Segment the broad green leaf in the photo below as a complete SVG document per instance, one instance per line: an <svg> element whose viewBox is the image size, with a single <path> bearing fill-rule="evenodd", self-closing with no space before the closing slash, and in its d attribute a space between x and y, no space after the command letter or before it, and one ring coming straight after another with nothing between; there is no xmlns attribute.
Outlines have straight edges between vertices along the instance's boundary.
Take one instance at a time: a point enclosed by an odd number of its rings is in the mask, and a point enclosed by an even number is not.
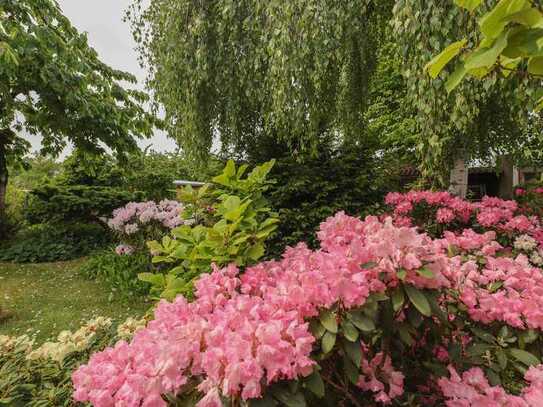
<svg viewBox="0 0 543 407"><path fill-rule="evenodd" d="M426 278L430 279L435 278L435 276L433 272L426 267L423 267L419 269L418 268L417 273L420 275Z"/></svg>
<svg viewBox="0 0 543 407"><path fill-rule="evenodd" d="M526 8L516 13L510 15L503 20L508 21L512 21L523 25L532 28L543 28L543 14L538 10L534 8L530 7L531 8Z"/></svg>
<svg viewBox="0 0 543 407"><path fill-rule="evenodd" d="M344 340L342 343L343 350L350 360L354 363L357 368L359 368L361 364L362 354L361 346L360 342L351 342Z"/></svg>
<svg viewBox="0 0 543 407"><path fill-rule="evenodd" d="M378 265L377 264L376 262L367 262L369 263L365 263L361 265L361 268L364 269L369 269L373 268Z"/></svg>
<svg viewBox="0 0 543 407"><path fill-rule="evenodd" d="M507 45L507 36L504 32L494 43L491 48L480 48L475 51L466 58L464 62L465 69L471 72L471 70L482 68L488 69L493 66L496 62L498 58Z"/></svg>
<svg viewBox="0 0 543 407"><path fill-rule="evenodd" d="M515 348L512 348L508 350L510 353L514 358L528 366L538 365L540 362L538 358L534 355L531 353L527 351Z"/></svg>
<svg viewBox="0 0 543 407"><path fill-rule="evenodd" d="M350 382L354 385L356 385L360 376L360 374L359 367L356 366L347 355L344 355L343 360L343 367L344 371Z"/></svg>
<svg viewBox="0 0 543 407"><path fill-rule="evenodd" d="M392 293L391 299L392 301L393 310L396 312L402 308L404 304L405 301L405 297L404 292L401 286L398 286Z"/></svg>
<svg viewBox="0 0 543 407"><path fill-rule="evenodd" d="M505 18L524 9L526 5L526 0L500 0L497 5L480 19L479 24L482 32L486 38L492 39L496 38L502 34L504 29L509 22Z"/></svg>
<svg viewBox="0 0 543 407"><path fill-rule="evenodd" d="M529 59L528 64L528 72L534 75L543 75L543 56L537 56Z"/></svg>
<svg viewBox="0 0 543 407"><path fill-rule="evenodd" d="M246 253L249 258L253 260L257 260L264 255L265 251L265 247L262 243L258 243L254 245L253 245Z"/></svg>
<svg viewBox="0 0 543 407"><path fill-rule="evenodd" d="M327 331L322 338L322 345L321 343L323 353L329 353L333 348L335 344L336 340L336 334L329 331Z"/></svg>
<svg viewBox="0 0 543 407"><path fill-rule="evenodd" d="M453 91L461 82L465 76L467 72L463 63L462 62L448 78L446 83L445 84L445 88L448 94L449 93Z"/></svg>
<svg viewBox="0 0 543 407"><path fill-rule="evenodd" d="M478 337L484 341L491 344L495 344L496 340L494 336L487 332L483 330L476 327L473 327L469 329Z"/></svg>
<svg viewBox="0 0 543 407"><path fill-rule="evenodd" d="M353 342L357 341L359 334L358 330L356 328L351 322L346 319L344 320L343 320L341 324L343 332L345 338L352 342Z"/></svg>
<svg viewBox="0 0 543 407"><path fill-rule="evenodd" d="M401 268L401 269L397 271L397 276L401 281L405 280L407 273L407 271L405 269Z"/></svg>
<svg viewBox="0 0 543 407"><path fill-rule="evenodd" d="M315 371L305 379L305 384L308 389L315 394L318 398L322 398L325 394L325 390L324 383L321 376L319 372Z"/></svg>
<svg viewBox="0 0 543 407"><path fill-rule="evenodd" d="M278 399L282 403L288 407L306 407L306 402L304 396L300 392L292 393L287 387L282 387L277 389L274 389L273 393L274 397Z"/></svg>
<svg viewBox="0 0 543 407"><path fill-rule="evenodd" d="M323 310L320 314L320 318L319 316L320 321L325 328L330 332L335 334L338 332L338 328L337 319L335 313L332 312L328 310Z"/></svg>
<svg viewBox="0 0 543 407"><path fill-rule="evenodd" d="M453 43L448 46L439 54L432 59L424 68L425 71L427 71L431 78L435 79L443 69L454 57L458 55L467 42L467 39L463 39Z"/></svg>
<svg viewBox="0 0 543 407"><path fill-rule="evenodd" d="M405 285L404 287L405 291L411 302L421 314L428 317L431 316L431 308L429 303L424 293L415 287L411 285Z"/></svg>
<svg viewBox="0 0 543 407"><path fill-rule="evenodd" d="M467 348L466 353L469 357L474 357L479 356L484 354L492 349L492 346L486 343L473 343Z"/></svg>
<svg viewBox="0 0 543 407"><path fill-rule="evenodd" d="M398 332L402 341L409 346L411 346L415 343L408 328L407 325L402 323L398 327Z"/></svg>
<svg viewBox="0 0 543 407"><path fill-rule="evenodd" d="M324 334L326 332L326 328L320 323L320 321L313 319L310 323L310 330L312 334L316 339L320 339Z"/></svg>
<svg viewBox="0 0 543 407"><path fill-rule="evenodd" d="M145 273L142 273L138 274L138 279L142 281L150 283L154 286L160 287L164 287L166 284L166 282L163 274Z"/></svg>
<svg viewBox="0 0 543 407"><path fill-rule="evenodd" d="M460 7L464 8L471 12L481 5L482 0L454 0L454 3Z"/></svg>
<svg viewBox="0 0 543 407"><path fill-rule="evenodd" d="M505 353L502 349L499 348L496 352L496 358L497 360L501 370L505 370L507 366L508 361L507 357Z"/></svg>
<svg viewBox="0 0 543 407"><path fill-rule="evenodd" d="M370 332L375 329L375 325L372 319L368 317L360 312L356 311L351 311L347 315L351 321L356 327L362 331L366 332Z"/></svg>
<svg viewBox="0 0 543 407"><path fill-rule="evenodd" d="M499 61L501 67L503 68L501 72L504 77L508 77L516 68L522 61L521 57L511 59L502 54ZM495 285L499 284L503 285L503 282L498 281L496 282L491 283Z"/></svg>
<svg viewBox="0 0 543 407"><path fill-rule="evenodd" d="M257 399L252 399L248 402L249 407L274 407L278 406L278 402L271 397L272 396L268 394L263 396L263 398Z"/></svg>

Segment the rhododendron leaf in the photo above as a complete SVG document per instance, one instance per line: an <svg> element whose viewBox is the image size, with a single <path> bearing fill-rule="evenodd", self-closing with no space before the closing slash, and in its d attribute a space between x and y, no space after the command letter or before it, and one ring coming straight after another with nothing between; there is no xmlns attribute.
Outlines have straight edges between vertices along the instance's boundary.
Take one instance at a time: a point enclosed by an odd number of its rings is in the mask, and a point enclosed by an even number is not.
<svg viewBox="0 0 543 407"><path fill-rule="evenodd" d="M503 281L495 281L488 285L488 290L492 293L496 292L499 289L503 286Z"/></svg>
<svg viewBox="0 0 543 407"><path fill-rule="evenodd" d="M310 323L310 330L312 334L316 339L320 339L324 334L326 332L326 328L320 323L320 321L313 319Z"/></svg>
<svg viewBox="0 0 543 407"><path fill-rule="evenodd" d="M424 293L417 288L411 285L405 285L404 287L405 291L411 302L417 309L420 313L427 317L431 316L431 308L429 303Z"/></svg>
<svg viewBox="0 0 543 407"><path fill-rule="evenodd" d="M508 350L510 353L514 358L528 366L538 365L540 362L538 358L534 355L531 353L527 351L515 348L512 348Z"/></svg>
<svg viewBox="0 0 543 407"><path fill-rule="evenodd" d="M496 354L496 358L497 360L501 370L505 370L507 366L508 361L507 357L505 353L502 349L497 349Z"/></svg>
<svg viewBox="0 0 543 407"><path fill-rule="evenodd" d="M450 343L448 347L448 351L449 357L453 362L458 361L462 354L462 348L461 344L457 343Z"/></svg>
<svg viewBox="0 0 543 407"><path fill-rule="evenodd" d="M279 403L275 400L269 395L264 395L264 397L259 399L252 399L248 402L249 407L276 407Z"/></svg>
<svg viewBox="0 0 543 407"><path fill-rule="evenodd" d="M398 331L400 338L403 342L409 346L411 346L415 343L409 331L408 325L407 325L403 323L398 326Z"/></svg>
<svg viewBox="0 0 543 407"><path fill-rule="evenodd" d="M407 312L407 318L410 324L415 328L419 328L422 324L424 320L424 317L416 308L410 307Z"/></svg>
<svg viewBox="0 0 543 407"><path fill-rule="evenodd" d="M377 293L372 293L368 298L368 300L375 301L379 302L388 300L390 298L383 292L375 292Z"/></svg>
<svg viewBox="0 0 543 407"><path fill-rule="evenodd" d="M469 329L479 338L486 342L491 344L495 344L496 340L494 336L487 332L483 330L476 327L473 327Z"/></svg>
<svg viewBox="0 0 543 407"><path fill-rule="evenodd" d="M494 370L490 368L486 368L485 370L485 374L491 386L497 386L501 385L501 380L499 376Z"/></svg>
<svg viewBox="0 0 543 407"><path fill-rule="evenodd" d="M319 319L323 326L330 332L335 334L338 332L338 328L337 319L335 313L332 312L328 310L323 310L320 314Z"/></svg>
<svg viewBox="0 0 543 407"><path fill-rule="evenodd" d="M353 342L357 341L359 334L358 330L355 327L352 323L347 320L343 320L341 324L343 332L345 338L352 342Z"/></svg>
<svg viewBox="0 0 543 407"><path fill-rule="evenodd" d="M403 281L406 278L407 272L405 269L402 268L396 272L398 278Z"/></svg>
<svg viewBox="0 0 543 407"><path fill-rule="evenodd" d="M467 348L466 353L469 357L474 357L482 355L492 349L492 346L488 344L484 343L473 343Z"/></svg>
<svg viewBox="0 0 543 407"><path fill-rule="evenodd" d="M529 330L522 331L519 335L519 340L523 342L523 344L530 344L534 342L538 339L539 335L539 333L533 329L527 329Z"/></svg>
<svg viewBox="0 0 543 407"><path fill-rule="evenodd" d="M423 267L415 271L422 276L430 279L435 278L435 276L433 272L426 267Z"/></svg>
<svg viewBox="0 0 543 407"><path fill-rule="evenodd" d="M352 311L348 313L347 312L347 316L356 327L362 331L366 332L370 332L375 329L375 325L372 319L371 319L359 311Z"/></svg>
<svg viewBox="0 0 543 407"><path fill-rule="evenodd" d="M343 365L344 371L346 375L350 382L355 386L358 382L359 376L360 378L359 366L355 365L351 359L346 353L343 357Z"/></svg>
<svg viewBox="0 0 543 407"><path fill-rule="evenodd" d="M321 376L319 372L315 371L310 375L306 378L304 383L307 388L319 398L324 397L325 393L324 383Z"/></svg>
<svg viewBox="0 0 543 407"><path fill-rule="evenodd" d="M362 351L360 342L351 342L347 340L342 340L342 346L345 353L352 362L358 368L360 368L362 356Z"/></svg>
<svg viewBox="0 0 543 407"><path fill-rule="evenodd" d="M333 348L336 342L336 334L329 331L327 331L322 338L322 350L325 354L330 352Z"/></svg>
<svg viewBox="0 0 543 407"><path fill-rule="evenodd" d="M401 286L398 286L392 293L391 299L392 301L393 310L396 312L400 310L403 306L405 301L405 297L404 292Z"/></svg>
<svg viewBox="0 0 543 407"><path fill-rule="evenodd" d="M274 388L273 393L274 397L282 403L288 407L306 407L306 402L304 397L302 393L296 392L298 393L292 393L288 388L284 387L277 387L279 388Z"/></svg>
<svg viewBox="0 0 543 407"><path fill-rule="evenodd" d="M361 265L361 268L364 269L369 269L373 268L377 266L377 263L375 262L367 262L369 263L365 263Z"/></svg>

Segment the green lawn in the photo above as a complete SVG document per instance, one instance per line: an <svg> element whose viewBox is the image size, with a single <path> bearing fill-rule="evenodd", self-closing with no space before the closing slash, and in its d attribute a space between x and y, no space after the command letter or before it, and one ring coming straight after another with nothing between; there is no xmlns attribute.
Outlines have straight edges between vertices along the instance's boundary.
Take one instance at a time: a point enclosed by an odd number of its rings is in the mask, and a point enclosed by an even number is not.
<svg viewBox="0 0 543 407"><path fill-rule="evenodd" d="M83 259L75 261L39 264L12 264L0 263L0 304L13 316L0 323L0 335L15 335L28 334L35 337L38 343L55 336L61 331L68 329L73 330L78 328L82 322L95 316L105 316L120 320L130 316L141 316L150 307L149 303L134 300L129 301L118 298L105 283L90 281L76 272Z"/></svg>

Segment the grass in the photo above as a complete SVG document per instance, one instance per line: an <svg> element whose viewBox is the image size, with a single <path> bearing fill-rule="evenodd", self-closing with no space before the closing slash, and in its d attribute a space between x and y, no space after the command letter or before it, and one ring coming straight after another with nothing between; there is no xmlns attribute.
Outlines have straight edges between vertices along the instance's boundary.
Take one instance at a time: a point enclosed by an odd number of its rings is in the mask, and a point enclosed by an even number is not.
<svg viewBox="0 0 543 407"><path fill-rule="evenodd" d="M122 320L129 316L142 316L151 306L142 300L129 300L118 298L106 283L88 280L76 271L84 260L66 262L35 264L14 264L0 263L0 305L10 314L10 318L0 321L0 335L10 335L15 336L27 334L35 338L38 344L57 335L61 330L76 330L82 322L96 316L105 316L118 320Z"/></svg>

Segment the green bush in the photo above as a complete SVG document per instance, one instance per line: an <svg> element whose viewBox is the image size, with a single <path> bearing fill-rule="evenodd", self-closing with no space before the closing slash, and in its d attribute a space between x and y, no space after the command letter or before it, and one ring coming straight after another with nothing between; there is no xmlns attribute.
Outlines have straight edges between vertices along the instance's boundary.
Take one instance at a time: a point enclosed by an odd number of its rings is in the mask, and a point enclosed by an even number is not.
<svg viewBox="0 0 543 407"><path fill-rule="evenodd" d="M275 211L279 213L280 221L278 229L268 244L268 254L273 257L280 256L286 246L291 246L303 241L313 248L318 245L315 233L321 222L340 211L344 211L351 215L359 215L373 209L375 214L375 206L382 201L385 191L395 185L388 185L373 150L358 148L323 154L301 163L290 157L278 160L270 175L274 180L274 185L267 191L267 196Z"/></svg>
<svg viewBox="0 0 543 407"><path fill-rule="evenodd" d="M234 161L229 161L221 174L213 178L212 182L196 191L188 186L180 195L181 201L186 205L182 217L191 220L191 224L186 224L173 229L170 236L165 236L160 242L154 241L147 243L153 255L153 262L169 269L167 273L142 273L139 278L152 284L152 294L167 299L173 299L180 293L191 296L194 281L201 273L211 272L211 264L222 266L233 263L241 267L252 264L262 257L266 251L265 242L277 227L278 218L263 195L270 184L267 177L274 164L273 160L255 168L246 176L247 164L236 168Z"/></svg>
<svg viewBox="0 0 543 407"><path fill-rule="evenodd" d="M34 225L22 230L9 242L0 249L0 261L6 261L20 263L32 263L62 261L82 257L111 243L111 234L99 225L74 223L72 224L42 224Z"/></svg>
<svg viewBox="0 0 543 407"><path fill-rule="evenodd" d="M136 252L128 256L121 256L110 250L94 253L79 269L82 274L91 279L100 279L106 281L116 291L125 296L135 296L148 294L149 290L148 285L137 279L139 273L150 272L152 268L150 254L140 252Z"/></svg>
<svg viewBox="0 0 543 407"><path fill-rule="evenodd" d="M109 217L114 209L122 206L131 201L140 201L143 194L136 192L128 192L117 188L98 186L87 186L81 185L71 186L47 185L31 191L29 201L25 213L26 220L31 224L36 224L48 222L80 222L87 223L100 222L101 218Z"/></svg>

